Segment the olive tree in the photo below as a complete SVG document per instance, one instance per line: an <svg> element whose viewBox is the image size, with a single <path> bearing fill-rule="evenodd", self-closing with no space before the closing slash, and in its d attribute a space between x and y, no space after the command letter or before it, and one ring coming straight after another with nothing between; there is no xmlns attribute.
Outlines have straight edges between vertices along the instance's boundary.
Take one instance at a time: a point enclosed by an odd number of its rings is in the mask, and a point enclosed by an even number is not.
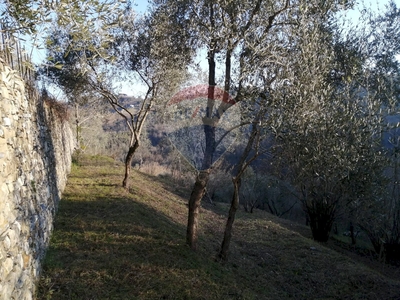
<svg viewBox="0 0 400 300"><path fill-rule="evenodd" d="M246 170L250 165L260 154L264 150L260 149L261 140L263 135L262 124L266 114L266 110L263 103L259 103L261 107L255 115L251 123L249 136L245 147L241 155L238 163L234 167L232 180L233 186L233 193L231 203L225 228L224 235L217 258L221 260L226 260L227 258L229 248L232 235L232 231L236 213L239 207L239 201L242 178Z"/></svg>
<svg viewBox="0 0 400 300"><path fill-rule="evenodd" d="M193 249L197 248L198 231L201 200L204 195L209 178L217 160L215 153L218 140L215 133L222 117L234 104L246 100L245 91L248 81L242 79L248 70L257 66L252 64L254 57L258 55L257 51L253 51L245 40L256 42L256 38L264 41L274 26L278 27L284 22L279 16L291 7L289 1L281 1L275 2L259 0L255 1L205 1L201 0L191 1L182 0L178 1L159 0L153 2L154 8L168 12L172 19L180 21L183 29L193 41L192 48L205 49L207 54L206 58L208 63L208 87L206 95L207 107L204 112L202 128L205 142L203 146L204 150L201 164L199 168L189 201L188 220L186 238L187 244ZM217 99L217 63L223 73L220 83L223 89L222 99Z"/></svg>
<svg viewBox="0 0 400 300"><path fill-rule="evenodd" d="M109 29L117 25L116 21L121 13L122 7L124 1L101 1L91 0L87 1L79 0L64 0L60 1L44 0L35 0L31 1L23 0L9 0L0 2L0 11L2 16L0 32L6 31L18 38L22 39L30 54L32 56L34 48L36 50L45 48L46 36L50 34L55 28L62 29L68 29L71 40L78 41L89 41L94 36L101 38L103 44L107 44L110 40ZM94 47L90 49L101 56L107 56L102 47ZM90 47L91 43L86 44Z"/></svg>
<svg viewBox="0 0 400 300"><path fill-rule="evenodd" d="M44 73L49 74L63 87L65 92L78 93L85 93L90 92L98 95L98 101L105 100L124 121L129 131L128 147L125 158L125 174L122 184L124 188L129 189L129 182L133 157L140 144L142 132L148 116L155 108L155 104L164 99L168 99L184 77L186 68L185 60L176 60L176 52L185 53L185 42L168 41L174 37L173 32L167 32L163 25L162 14L156 13L144 17L137 15L129 5L121 13L121 17L114 21L119 25L108 29L107 35L109 39L104 41L101 36L91 35L91 39L75 40L68 30L54 36L53 40L48 43L49 57L54 61L58 62L62 67L55 65L45 68ZM137 80L147 89L139 107L131 108L120 101L117 84L137 85Z"/></svg>
<svg viewBox="0 0 400 300"><path fill-rule="evenodd" d="M38 73L42 81L49 89L57 91L57 89L62 91L73 113L73 125L75 133L77 152L83 151L86 147L86 142L83 137L84 135L82 131L85 124L90 123L95 119L101 119L106 110L106 105L103 104L104 101L99 101L99 96L93 89L89 88L89 81L83 70L82 56L90 55L89 50L70 49L68 45L72 44L72 37L68 35L65 29L57 29L50 34L47 39L47 62L39 68Z"/></svg>
<svg viewBox="0 0 400 300"><path fill-rule="evenodd" d="M371 178L371 172L366 172L365 181L371 184L366 184L362 189L371 193L360 192L350 206L356 221L361 228L368 236L377 253L385 255L389 261L399 256L400 250L400 206L398 180L399 172L399 140L398 129L399 125L398 110L400 91L400 64L398 58L400 51L399 41L400 31L400 10L392 0L380 15L366 15L364 21L368 29L359 34L360 43L362 47L362 55L367 59L365 68L371 74L369 88L381 102L383 107L388 108L384 118L387 124L382 137L382 142L386 159L384 172L380 171L381 180L376 180L377 176ZM366 44L362 42L367 40L372 42Z"/></svg>
<svg viewBox="0 0 400 300"><path fill-rule="evenodd" d="M304 8L298 24L298 39L293 50L294 59L285 66L286 79L278 83L280 93L276 94L274 114L280 116L274 119L273 129L276 137L276 155L281 158L281 170L285 170L288 179L296 187L309 220L314 240L327 241L334 220L339 207L356 200L356 191L373 192L363 182L380 181L385 159L382 151L381 136L384 126L384 108L380 99L370 85L371 73L365 66L366 61L359 51L357 40L346 39L338 28L331 11L322 6L316 5L312 11ZM354 36L355 32L350 32L348 37ZM355 189L356 184L363 185Z"/></svg>
<svg viewBox="0 0 400 300"><path fill-rule="evenodd" d="M136 76L146 88L146 93L138 110L133 113L118 103L118 98L112 97L109 92L106 96L113 107L124 119L130 131L129 149L125 161L125 176L123 182L123 186L128 189L130 172L133 157L140 144L140 137L147 118L151 110L162 106L161 103L166 102L177 90L185 78L187 67L191 58L187 40L176 32L175 24L165 26L168 16L162 12L154 11L146 17L137 18L133 10L128 8L123 18L120 22L120 27L114 31L114 40L112 52L116 59L118 65L126 74Z"/></svg>
<svg viewBox="0 0 400 300"><path fill-rule="evenodd" d="M249 86L242 91L251 90L250 103L257 103L254 107L247 105L250 109L245 112L250 118L251 126L251 133L245 144L246 146L239 161L235 166L233 177L234 191L225 231L218 258L224 260L227 256L233 223L236 211L239 205L239 198L241 182L241 178L249 164L257 158L261 151L270 151L262 148L260 141L264 139L269 140L272 133L276 133L276 124L280 123L282 119L283 102L279 103L283 92L282 86L293 79L288 71L295 71L296 77L301 71L296 64L298 60L296 50L308 43L302 27L303 17L307 15L314 15L307 20L307 29L319 26L321 19L315 17L320 9L326 14L339 10L340 6L335 0L322 4L318 2L300 2L291 3L287 2L275 6L273 11L261 16L269 19L262 30L256 30L249 32L243 40L243 51L239 61L239 68L240 72L239 87L243 85ZM249 96L242 92L243 99ZM312 82L304 82L304 84L312 85ZM266 142L267 147L271 145Z"/></svg>

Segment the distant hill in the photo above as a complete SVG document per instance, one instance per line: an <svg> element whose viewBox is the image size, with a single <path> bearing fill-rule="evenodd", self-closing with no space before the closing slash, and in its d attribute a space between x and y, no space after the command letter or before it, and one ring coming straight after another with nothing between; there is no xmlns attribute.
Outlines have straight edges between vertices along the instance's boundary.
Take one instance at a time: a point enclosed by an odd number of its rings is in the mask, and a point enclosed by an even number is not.
<svg viewBox="0 0 400 300"><path fill-rule="evenodd" d="M142 101L142 99L137 97L131 96L129 96L125 94L120 94L118 98L119 98L119 103L126 108L138 108Z"/></svg>
<svg viewBox="0 0 400 300"><path fill-rule="evenodd" d="M128 130L127 126L124 119L111 107L107 116L103 125L103 129L106 131L112 131L119 132ZM132 112L139 109L143 99L137 97L131 96L124 94L120 94L118 100L120 105Z"/></svg>

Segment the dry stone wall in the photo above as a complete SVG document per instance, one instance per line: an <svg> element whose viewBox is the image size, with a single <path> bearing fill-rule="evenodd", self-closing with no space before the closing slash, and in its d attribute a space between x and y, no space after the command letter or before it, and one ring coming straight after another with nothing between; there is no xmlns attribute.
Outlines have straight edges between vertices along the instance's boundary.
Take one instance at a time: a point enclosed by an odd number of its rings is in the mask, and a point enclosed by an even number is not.
<svg viewBox="0 0 400 300"><path fill-rule="evenodd" d="M54 107L42 102L34 91L27 91L23 82L20 77L0 60L0 300L19 299L33 299L35 294L35 287L40 275L40 265L48 245L54 217L61 195L66 183L71 164L71 155L74 147L72 134L67 122L62 120L55 111Z"/></svg>

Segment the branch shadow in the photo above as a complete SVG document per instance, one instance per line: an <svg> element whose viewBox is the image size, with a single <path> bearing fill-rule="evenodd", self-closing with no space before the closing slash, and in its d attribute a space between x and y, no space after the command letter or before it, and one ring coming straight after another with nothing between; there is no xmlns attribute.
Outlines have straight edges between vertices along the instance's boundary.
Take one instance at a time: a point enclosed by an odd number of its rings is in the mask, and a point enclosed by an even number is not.
<svg viewBox="0 0 400 300"><path fill-rule="evenodd" d="M42 281L39 286L38 299L45 299L50 294L53 299L126 299L149 298L142 296L147 294L152 295L151 299L186 299L193 295L200 294L196 298L200 299L204 288L216 293L223 289L224 281L218 276L214 276L214 268L220 269L219 265L208 258L193 252L185 244L185 227L149 206L134 199L122 197L93 195L82 201L72 193L66 195L61 201L52 238L44 264ZM201 288L193 290L193 278L202 283Z"/></svg>

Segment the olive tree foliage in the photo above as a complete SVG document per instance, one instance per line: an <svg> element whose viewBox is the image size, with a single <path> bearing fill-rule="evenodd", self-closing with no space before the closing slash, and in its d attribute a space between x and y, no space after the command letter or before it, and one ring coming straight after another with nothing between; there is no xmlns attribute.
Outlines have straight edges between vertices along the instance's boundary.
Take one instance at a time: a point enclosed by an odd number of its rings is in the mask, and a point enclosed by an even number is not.
<svg viewBox="0 0 400 300"><path fill-rule="evenodd" d="M375 86L370 82L376 74L368 66L369 58L362 54L363 39L354 39L356 32L349 31L347 36L343 35L329 11L321 8L311 11L304 9L298 24L298 41L293 49L293 60L285 67L286 79L277 84L281 93L277 93L273 103L274 109L272 113L277 116L272 127L277 141L275 149L277 156L281 158L281 170L285 170L286 176L296 187L308 217L314 240L327 241L334 220L339 207L360 201L361 205L366 204L366 199L380 196L380 185L384 184L383 172L386 162L381 140L384 127L385 107L379 89L383 89L384 85ZM386 97L386 102L391 100Z"/></svg>
<svg viewBox="0 0 400 300"><path fill-rule="evenodd" d="M57 68L57 64L47 69L47 74L53 74L53 78L62 86L66 92L81 93L93 92L98 95L98 100L104 99L125 122L130 133L127 152L125 159L125 173L122 185L128 190L132 159L140 144L140 140L143 129L148 116L155 107L156 103L170 96L184 77L186 67L185 63L176 59L176 53L184 53L185 41L169 41L169 34L162 24L162 19L149 15L145 17L137 16L129 4L121 13L119 18L114 21L118 26L109 27L106 35L110 38L104 41L102 35L96 36L90 35L91 39L75 40L68 29L61 34L53 34L53 40L48 43L50 58L57 61L61 61L62 68ZM139 107L132 108L124 106L119 100L117 84L134 85L135 79L142 83L147 89ZM65 88L68 84L71 88Z"/></svg>
<svg viewBox="0 0 400 300"><path fill-rule="evenodd" d="M101 1L91 0L87 1L75 0L64 0L60 1L46 0L36 0L32 1L20 0L1 1L0 8L2 18L0 31L7 31L16 37L24 40L26 49L32 54L35 48L40 49L44 47L48 49L49 54L46 60L39 68L39 73L53 80L58 76L56 83L63 88L70 104L74 106L76 141L79 150L85 147L81 132L83 124L99 114L99 105L95 114L93 110L84 117L80 111L80 106L85 105L87 111L93 101L94 96L83 87L82 76L77 76L82 70L76 70L83 53L92 52L91 57L95 55L106 58L108 56L103 47L111 41L111 37L108 32L110 28L114 27L121 13L122 1ZM89 41L94 37L103 42L99 45L95 45ZM68 31L68 39L61 40L65 35ZM65 52L61 51L61 46L69 50ZM84 64L80 63L79 67L83 68Z"/></svg>
<svg viewBox="0 0 400 300"><path fill-rule="evenodd" d="M80 150L85 147L81 132L83 124L99 114L99 106L97 106L97 114L92 112L85 116L81 116L80 105L85 105L87 110L94 97L89 92L82 88L83 84L78 83L82 76L74 76L79 73L71 69L76 67L75 63L79 58L78 54L89 51L98 56L108 57L102 46L110 42L109 29L116 25L120 13L122 1L96 1L64 0L60 1L46 0L36 0L32 1L20 0L9 0L0 2L0 10L2 17L0 31L6 31L24 41L24 48L32 54L34 49L40 49L44 47L51 49L46 61L41 64L39 72L45 74L54 79L54 70L59 71L59 76L57 83L62 86L68 98L70 104L74 104L75 128L77 145ZM54 51L55 47L59 47L68 40L68 52L62 53L58 50ZM102 41L102 45L94 45L89 42L94 36ZM68 39L61 42L62 37L65 36L65 32L68 32ZM44 67L51 67L55 70L48 69ZM71 50L74 54L70 55ZM62 69L67 64L66 68Z"/></svg>
<svg viewBox="0 0 400 300"><path fill-rule="evenodd" d="M135 76L147 89L145 95L139 108L133 112L120 105L117 98L113 96L102 87L100 87L101 92L108 100L117 113L125 120L130 132L129 149L125 161L125 175L123 185L127 190L129 187L129 178L133 156L140 145L140 138L149 113L160 104L170 99L185 79L187 67L191 58L190 49L187 45L187 41L184 37L176 33L174 26L165 26L167 15L155 11L145 17L138 18L133 10L128 6L118 28L113 31L114 40L111 52L116 59L117 66L123 70L123 76Z"/></svg>
<svg viewBox="0 0 400 300"><path fill-rule="evenodd" d="M62 90L73 112L73 125L75 133L77 152L85 151L88 145L88 141L85 137L85 124L92 123L93 119L101 119L106 110L106 106L99 99L99 95L89 86L89 78L85 75L87 71L85 69L83 57L94 56L90 50L77 47L73 49L76 45L73 41L73 37L64 29L55 29L47 38L47 56L48 62L39 68L38 73L42 82L50 88L57 88ZM75 46L70 46L74 43Z"/></svg>
<svg viewBox="0 0 400 300"><path fill-rule="evenodd" d="M121 12L123 1L71 0L63 0L59 1L49 0L5 0L0 3L0 10L2 18L0 30L9 32L15 36L27 41L32 55L34 49L44 49L45 45L46 36L56 28L61 29L68 29L72 41L89 41L94 36L101 38L103 45L110 42L109 28L116 26L118 18ZM105 56L106 54L101 47L92 47L91 50L101 56ZM46 63L53 63L51 60ZM91 46L91 42L86 45Z"/></svg>
<svg viewBox="0 0 400 300"><path fill-rule="evenodd" d="M193 249L197 249L197 241L201 200L204 195L210 174L215 166L216 130L222 116L231 106L233 102L250 101L264 91L256 89L252 90L247 87L254 79L258 65L254 63L259 52L255 47L261 41L266 41L271 32L279 32L279 27L286 25L284 13L293 8L290 1L227 1L223 0L215 1L184 1L153 0L152 4L155 9L166 11L171 19L177 20L185 32L193 41L193 47L206 50L208 65L208 83L207 106L203 120L203 128L205 140L204 155L189 201L189 207L186 242ZM222 79L219 83L223 88L224 94L222 101L216 101L215 93L218 82L216 76L217 64L223 72ZM253 113L249 123L255 118L262 118L257 113ZM260 81L268 85L267 79L261 77ZM237 175L244 173L239 167ZM230 97L235 101L229 101ZM248 165L244 161L243 166Z"/></svg>
<svg viewBox="0 0 400 300"><path fill-rule="evenodd" d="M379 14L370 14L363 17L367 28L360 37L364 41L359 43L363 46L362 53L365 58L368 68L371 73L370 83L383 103L396 109L390 113L397 113L398 105L400 101L400 66L399 62L400 56L400 8L396 5L394 1L390 1L385 10ZM371 41L366 44L365 41Z"/></svg>
<svg viewBox="0 0 400 300"><path fill-rule="evenodd" d="M3 31L9 31L14 33L19 32L32 34L32 33L36 32L38 24L45 23L50 16L52 12L52 1L46 1L38 0L34 1L22 0L9 0L7 1L2 1L0 6L2 18L2 22L3 28L0 29Z"/></svg>
<svg viewBox="0 0 400 300"><path fill-rule="evenodd" d="M368 40L372 42L364 45L362 53L367 63L365 68L371 73L370 87L377 97L388 110L385 120L387 124L381 141L385 147L387 161L385 162L384 179L380 181L373 177L367 181L371 183L370 188L375 192L368 195L359 192L359 197L355 198L357 201L352 202L350 208L358 225L366 232L377 252L385 254L387 259L392 259L399 253L400 243L400 222L399 171L399 117L398 113L400 92L399 60L400 50L399 40L400 32L400 9L392 1L381 15L369 15L364 18L369 30L359 36L362 41ZM394 250L397 246L397 254Z"/></svg>
<svg viewBox="0 0 400 300"><path fill-rule="evenodd" d="M243 40L242 44L244 50L239 57L239 86L247 85L246 89L239 89L238 94L244 99L249 98L247 108L244 113L251 121L252 125L251 133L241 157L235 168L233 180L234 191L225 231L218 258L224 260L227 256L233 221L239 204L239 199L242 176L251 162L256 159L261 152L268 153L270 149L262 149L261 139L268 139L275 129L275 124L280 122L281 115L280 110L285 108L279 106L278 101L271 107L275 99L280 99L282 84L289 81L287 70L300 72L299 65L295 66L295 49L301 48L303 44L308 41L303 40L301 24L304 15L317 15L320 10L326 14L335 12L344 7L351 5L350 2L339 3L335 1L319 2L302 1L292 2L287 1L275 7L270 3L274 9L259 17L269 20L262 30L257 29L248 33ZM310 18L307 23L310 28L318 26L322 19ZM241 96L242 90L251 94L244 93ZM274 109L278 108L279 113Z"/></svg>

